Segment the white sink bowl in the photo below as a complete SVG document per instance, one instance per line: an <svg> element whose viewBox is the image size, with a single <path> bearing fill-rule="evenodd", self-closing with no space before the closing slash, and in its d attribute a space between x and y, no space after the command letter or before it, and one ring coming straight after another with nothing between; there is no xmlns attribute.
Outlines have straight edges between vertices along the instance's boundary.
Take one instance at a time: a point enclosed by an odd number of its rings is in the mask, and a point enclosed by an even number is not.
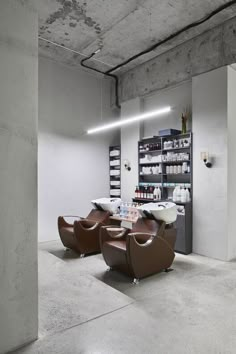
<svg viewBox="0 0 236 354"><path fill-rule="evenodd" d="M147 217L151 215L157 220L160 221L165 221L167 225L168 224L175 222L177 218L177 207L175 203L169 202L158 202L154 203L149 203L145 204L138 208L140 213L143 217Z"/></svg>
<svg viewBox="0 0 236 354"><path fill-rule="evenodd" d="M144 204L138 207L139 212L142 217L145 218L153 218L152 213L151 215L150 209L152 209L155 205L157 203L146 203L148 204Z"/></svg>
<svg viewBox="0 0 236 354"><path fill-rule="evenodd" d="M119 198L98 198L100 199L92 200L91 202L93 206L97 209L101 209L105 211L109 211L112 214L114 214L118 212L118 207L119 207L121 203L121 199Z"/></svg>

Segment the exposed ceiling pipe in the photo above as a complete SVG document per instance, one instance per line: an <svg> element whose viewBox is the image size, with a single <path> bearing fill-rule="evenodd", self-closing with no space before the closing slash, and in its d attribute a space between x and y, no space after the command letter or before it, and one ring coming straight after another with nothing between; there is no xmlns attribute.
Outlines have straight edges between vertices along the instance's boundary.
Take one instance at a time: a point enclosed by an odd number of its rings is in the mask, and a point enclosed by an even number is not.
<svg viewBox="0 0 236 354"><path fill-rule="evenodd" d="M220 6L207 15L200 19L186 26L162 40L143 51L138 53L121 63L110 69L106 71L106 74L109 74L114 71L124 66L138 58L156 49L160 46L169 41L175 38L181 34L192 28L196 27L204 23L210 19L224 10L236 4L236 0L232 0Z"/></svg>
<svg viewBox="0 0 236 354"><path fill-rule="evenodd" d="M98 49L89 56L81 60L80 64L84 67L99 73L112 78L115 80L115 103L117 108L120 109L119 96L118 90L119 88L119 82L118 77L114 74L107 73L99 70L100 69L97 69L85 64L85 60L86 61L92 58L96 54L101 50L99 49Z"/></svg>
<svg viewBox="0 0 236 354"><path fill-rule="evenodd" d="M91 56L86 55L81 52L75 50L67 47L63 45L61 45L55 42L49 40L43 37L39 36L38 35L38 39L42 41L46 41L45 42L53 45L68 51L79 55L87 58ZM113 66L109 64L104 62L103 61L99 59L93 58L93 60L103 64L109 67L111 67Z"/></svg>

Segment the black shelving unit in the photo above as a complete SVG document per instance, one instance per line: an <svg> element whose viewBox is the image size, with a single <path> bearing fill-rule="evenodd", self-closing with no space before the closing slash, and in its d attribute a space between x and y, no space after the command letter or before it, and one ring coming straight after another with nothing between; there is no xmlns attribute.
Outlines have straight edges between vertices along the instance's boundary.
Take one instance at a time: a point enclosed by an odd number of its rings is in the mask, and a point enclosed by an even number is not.
<svg viewBox="0 0 236 354"><path fill-rule="evenodd" d="M139 172L139 186L159 186L162 193L162 201L172 201L174 187L178 185L190 189L191 201L192 199L192 133L187 133L183 134L162 137L158 136L152 138L144 139L138 142ZM176 251L184 254L188 254L192 252L192 201L185 203L175 202L178 206L178 215L176 223L177 232ZM189 173L167 173L167 165L172 169L175 166L181 166L185 161L188 167ZM173 161L174 160L166 161L167 153L178 154L180 159L180 154L185 154L185 159ZM156 174L152 173L151 166L161 166L160 173ZM154 201L150 199L146 199L134 198L133 201L142 203ZM145 155L149 155L150 161L144 162L140 161ZM172 141L175 147L166 148L166 142ZM143 174L143 167L149 168L151 174ZM189 145L185 141L189 141Z"/></svg>
<svg viewBox="0 0 236 354"><path fill-rule="evenodd" d="M110 197L114 197L119 198L121 197L121 149L120 145L116 145L114 146L110 146L109 149L109 162L110 182Z"/></svg>

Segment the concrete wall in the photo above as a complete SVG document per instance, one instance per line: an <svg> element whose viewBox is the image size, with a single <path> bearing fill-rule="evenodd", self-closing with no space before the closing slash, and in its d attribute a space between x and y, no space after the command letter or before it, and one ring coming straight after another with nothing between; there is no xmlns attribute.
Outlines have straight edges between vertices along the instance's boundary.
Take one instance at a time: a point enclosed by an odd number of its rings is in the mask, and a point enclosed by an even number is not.
<svg viewBox="0 0 236 354"><path fill-rule="evenodd" d="M182 126L181 119L181 115L185 108L188 107L191 109L192 101L192 88L191 81L176 86L156 93L146 97L143 99L144 111L150 111L155 110L161 108L165 106L171 106L172 109L170 113L166 114L155 119L151 119L144 122L144 136L151 136L159 134L159 130L168 128L172 128L181 130ZM191 120L186 128L191 129Z"/></svg>
<svg viewBox="0 0 236 354"><path fill-rule="evenodd" d="M22 345L37 338L38 321L37 298L38 294L37 275L37 110L38 89L37 82L38 69L37 46L37 34L38 30L37 17L33 2L13 0L1 1L0 8L0 189L1 193L0 204L1 245L0 250L0 354Z"/></svg>
<svg viewBox="0 0 236 354"><path fill-rule="evenodd" d="M120 88L121 102L145 95L151 92L175 85L184 81L189 80L194 76L226 65L231 64L236 62L236 16L234 18L213 29L202 34L184 43L125 73L120 76Z"/></svg>
<svg viewBox="0 0 236 354"><path fill-rule="evenodd" d="M235 136L236 128L236 99L235 101L236 93L236 72L232 67L228 67L227 77L228 81L228 93L227 97L228 113L228 173L227 177L228 177L227 183L228 187L228 258L233 260L236 256L236 247L235 224L235 211L236 189L235 177L236 175L236 160L235 156L236 146L236 140Z"/></svg>
<svg viewBox="0 0 236 354"><path fill-rule="evenodd" d="M227 67L222 68L193 78L192 87L193 133L193 229L193 252L204 255L224 260L228 259L227 230L227 125ZM210 169L206 168L200 158L200 151L208 151L214 158L214 166Z"/></svg>
<svg viewBox="0 0 236 354"><path fill-rule="evenodd" d="M141 129L140 124L138 121L137 123L125 126L121 128L121 197L123 201L131 202L134 195L135 188L138 184L138 142L141 137ZM125 119L126 117L133 116L140 114L141 108L139 99L135 99L130 101L123 104L121 110L121 118ZM124 168L124 160L128 160L131 165L131 172Z"/></svg>
<svg viewBox="0 0 236 354"><path fill-rule="evenodd" d="M86 216L91 209L90 201L95 198L109 196L109 155L108 150L109 144L117 143L115 132L88 136L84 135L84 131L114 117L113 113L110 108L110 80L102 80L77 69L70 68L47 59L40 58L39 63L39 172L38 176L39 182L39 241L46 241L58 239L57 220L58 215L77 215Z"/></svg>

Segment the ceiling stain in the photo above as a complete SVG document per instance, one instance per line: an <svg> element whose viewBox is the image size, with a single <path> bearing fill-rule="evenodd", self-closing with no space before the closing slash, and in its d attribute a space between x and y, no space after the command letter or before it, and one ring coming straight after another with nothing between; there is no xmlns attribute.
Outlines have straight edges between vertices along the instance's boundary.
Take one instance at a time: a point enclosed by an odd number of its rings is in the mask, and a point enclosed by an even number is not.
<svg viewBox="0 0 236 354"><path fill-rule="evenodd" d="M89 27L93 27L96 31L96 33L101 32L101 26L97 23L91 17L87 16L87 4L88 3L84 2L81 4L76 0L57 0L57 1L61 6L60 8L49 16L46 21L46 24L50 25L54 23L54 22L58 20L62 20L64 21L69 18L69 20L74 21L69 23L70 28L71 27L76 27L78 22L82 21Z"/></svg>

